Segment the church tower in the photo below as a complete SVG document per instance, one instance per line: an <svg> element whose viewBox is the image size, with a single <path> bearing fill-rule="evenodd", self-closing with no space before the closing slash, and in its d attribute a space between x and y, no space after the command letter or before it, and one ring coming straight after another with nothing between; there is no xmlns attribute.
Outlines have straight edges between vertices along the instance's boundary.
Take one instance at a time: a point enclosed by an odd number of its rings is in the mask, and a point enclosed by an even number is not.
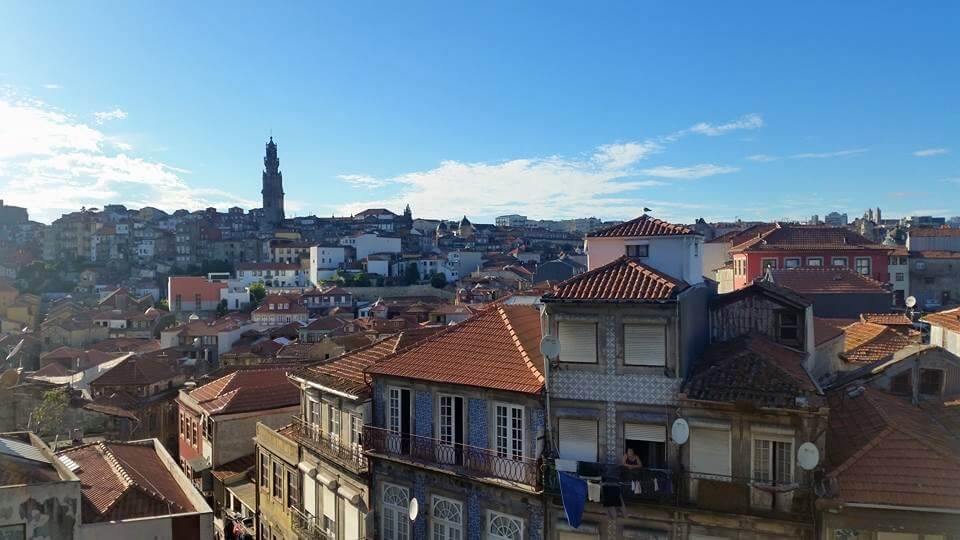
<svg viewBox="0 0 960 540"><path fill-rule="evenodd" d="M266 154L264 158L264 170L262 174L263 219L263 228L275 228L280 227L284 219L284 194L282 184L282 174L279 169L279 161L277 153L277 147L271 136L269 141L266 145Z"/></svg>

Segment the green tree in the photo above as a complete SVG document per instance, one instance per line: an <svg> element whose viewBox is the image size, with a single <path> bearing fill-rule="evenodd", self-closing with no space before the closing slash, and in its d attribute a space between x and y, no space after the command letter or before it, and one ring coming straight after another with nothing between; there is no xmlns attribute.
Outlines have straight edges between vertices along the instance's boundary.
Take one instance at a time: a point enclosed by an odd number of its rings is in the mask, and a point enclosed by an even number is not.
<svg viewBox="0 0 960 540"><path fill-rule="evenodd" d="M157 302L156 301L154 307L161 310L168 311L169 311L169 304L167 299L162 299Z"/></svg>
<svg viewBox="0 0 960 540"><path fill-rule="evenodd" d="M226 299L221 299L217 306L216 312L218 317L221 317L227 314L228 310L228 304Z"/></svg>
<svg viewBox="0 0 960 540"><path fill-rule="evenodd" d="M32 412L31 423L32 429L38 434L42 436L53 434L58 432L62 427L64 414L69 404L70 398L67 388L59 388L44 392L42 400L39 406Z"/></svg>
<svg viewBox="0 0 960 540"><path fill-rule="evenodd" d="M248 288L251 298L251 305L254 307L258 306L263 299L266 295L266 289L263 283L255 283Z"/></svg>
<svg viewBox="0 0 960 540"><path fill-rule="evenodd" d="M361 272L356 274L353 278L353 285L359 287L370 287L371 283L370 277L365 273Z"/></svg>
<svg viewBox="0 0 960 540"><path fill-rule="evenodd" d="M440 289L444 288L447 284L446 274L441 273L433 273L430 278L430 282L433 287Z"/></svg>
<svg viewBox="0 0 960 540"><path fill-rule="evenodd" d="M417 283L420 279L420 274L419 269L417 263L411 262L406 267L403 279L403 283L406 285L411 285Z"/></svg>

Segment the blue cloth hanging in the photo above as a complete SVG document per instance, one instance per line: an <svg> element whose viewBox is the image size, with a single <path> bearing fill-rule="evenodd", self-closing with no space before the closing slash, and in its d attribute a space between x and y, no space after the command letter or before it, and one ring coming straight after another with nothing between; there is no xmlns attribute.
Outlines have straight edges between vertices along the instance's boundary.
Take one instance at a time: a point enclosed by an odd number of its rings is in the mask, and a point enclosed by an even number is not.
<svg viewBox="0 0 960 540"><path fill-rule="evenodd" d="M577 530L581 524L582 516L584 511L588 490L586 481L576 476L566 472L558 471L558 478L560 486L562 500L565 512L569 525Z"/></svg>

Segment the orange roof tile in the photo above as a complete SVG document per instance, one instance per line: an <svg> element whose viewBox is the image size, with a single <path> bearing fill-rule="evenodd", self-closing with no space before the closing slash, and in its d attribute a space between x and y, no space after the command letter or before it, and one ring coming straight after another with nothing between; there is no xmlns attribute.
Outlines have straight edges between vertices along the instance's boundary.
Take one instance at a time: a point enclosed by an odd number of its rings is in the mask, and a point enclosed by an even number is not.
<svg viewBox="0 0 960 540"><path fill-rule="evenodd" d="M268 368L238 370L197 388L189 393L189 396L197 400L200 406L210 414L225 414L282 408L300 404L300 389L287 378L288 366Z"/></svg>
<svg viewBox="0 0 960 540"><path fill-rule="evenodd" d="M587 234L586 237L636 237L659 236L693 235L698 233L688 227L682 225L672 224L644 214L636 218L625 222L600 229Z"/></svg>
<svg viewBox="0 0 960 540"><path fill-rule="evenodd" d="M575 276L561 283L550 293L543 296L544 301L598 301L621 300L670 300L689 286L686 282L667 275L626 256L622 256L614 261L590 271Z"/></svg>
<svg viewBox="0 0 960 540"><path fill-rule="evenodd" d="M528 393L539 393L543 387L543 361L539 349L541 335L539 310L531 306L513 305L494 305L459 324L452 326L389 357L367 369L368 373L445 383Z"/></svg>
<svg viewBox="0 0 960 540"><path fill-rule="evenodd" d="M869 322L889 326L912 326L912 320L903 313L864 313L860 315L860 321L865 322Z"/></svg>
<svg viewBox="0 0 960 540"><path fill-rule="evenodd" d="M131 355L90 382L91 385L104 386L148 385L174 378L178 373L176 368L170 363L130 354Z"/></svg>
<svg viewBox="0 0 960 540"><path fill-rule="evenodd" d="M832 249L853 250L877 250L890 251L888 247L873 242L863 236L843 227L822 226L778 225L769 231L750 238L737 245L733 245L730 252L782 250L828 250Z"/></svg>
<svg viewBox="0 0 960 540"><path fill-rule="evenodd" d="M912 344L918 343L917 334L870 322L856 322L844 328L845 339L844 344L844 351L840 353L840 357L848 362L861 363L869 363L884 359Z"/></svg>
<svg viewBox="0 0 960 540"><path fill-rule="evenodd" d="M843 335L843 330L842 325L835 324L834 319L827 319L819 317L814 317L814 334L815 344L818 346L826 342Z"/></svg>
<svg viewBox="0 0 960 540"><path fill-rule="evenodd" d="M773 282L802 294L817 294L868 293L889 294L883 283L866 276L860 274L849 268L841 267L826 266L824 267L806 267L787 269L770 269L769 274Z"/></svg>
<svg viewBox="0 0 960 540"><path fill-rule="evenodd" d="M922 320L932 325L939 326L955 332L960 332L960 308L951 309L925 315Z"/></svg>
<svg viewBox="0 0 960 540"><path fill-rule="evenodd" d="M830 415L826 446L832 450L828 455L832 470L827 474L836 479L839 490L838 497L845 502L940 508L960 508L960 442L926 411L903 400L872 388L864 388L861 395L852 397L845 387L829 395Z"/></svg>

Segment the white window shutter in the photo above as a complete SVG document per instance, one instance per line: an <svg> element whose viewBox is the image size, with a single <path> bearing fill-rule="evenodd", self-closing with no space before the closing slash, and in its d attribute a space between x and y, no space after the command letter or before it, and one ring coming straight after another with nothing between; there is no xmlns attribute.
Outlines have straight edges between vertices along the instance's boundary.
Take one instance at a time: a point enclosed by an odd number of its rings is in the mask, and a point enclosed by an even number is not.
<svg viewBox="0 0 960 540"><path fill-rule="evenodd" d="M589 419L578 419L560 418L558 421L560 458L564 459L589 462L598 462L598 421Z"/></svg>
<svg viewBox="0 0 960 540"><path fill-rule="evenodd" d="M312 516L316 516L316 481L307 474L303 474L303 493L302 495L303 499L302 503L306 512Z"/></svg>
<svg viewBox="0 0 960 540"><path fill-rule="evenodd" d="M323 515L332 521L336 521L336 493L324 485L322 488L323 494Z"/></svg>
<svg viewBox="0 0 960 540"><path fill-rule="evenodd" d="M656 366L666 366L666 339L665 326L659 325L625 324L624 329L624 364L629 365Z"/></svg>
<svg viewBox="0 0 960 540"><path fill-rule="evenodd" d="M690 439L691 448L690 467L691 472L705 474L713 474L723 476L730 476L730 429L712 429L700 427L693 427Z"/></svg>
<svg viewBox="0 0 960 540"><path fill-rule="evenodd" d="M350 504L344 504L344 538L349 540L360 538L360 514L357 508Z"/></svg>
<svg viewBox="0 0 960 540"><path fill-rule="evenodd" d="M560 345L560 360L566 362L597 363L597 324L592 322L581 322L561 321L558 326Z"/></svg>
<svg viewBox="0 0 960 540"><path fill-rule="evenodd" d="M626 423L624 426L624 438L630 440L657 442L666 442L666 429L664 425Z"/></svg>

